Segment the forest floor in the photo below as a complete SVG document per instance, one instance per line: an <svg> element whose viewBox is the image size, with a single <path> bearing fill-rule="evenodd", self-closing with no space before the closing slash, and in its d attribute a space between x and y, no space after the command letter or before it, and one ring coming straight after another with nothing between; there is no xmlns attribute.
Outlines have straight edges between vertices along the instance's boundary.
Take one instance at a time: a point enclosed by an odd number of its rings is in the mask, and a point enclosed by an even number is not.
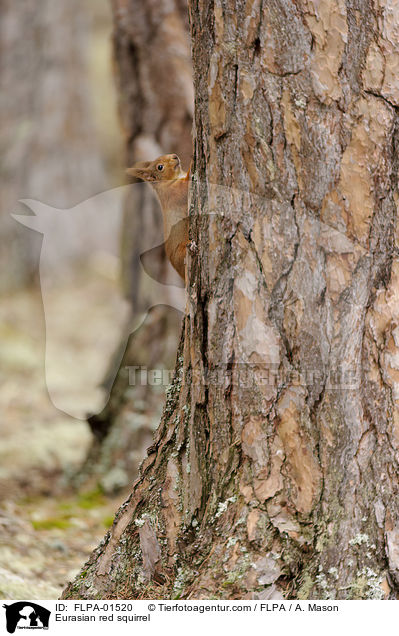
<svg viewBox="0 0 399 636"><path fill-rule="evenodd" d="M45 315L40 290L35 287L1 298L0 307L0 403L1 425L0 466L0 599L45 599L58 598L66 584L80 569L113 521L114 514L125 497L124 492L113 498L106 497L99 489L77 493L68 486L68 476L72 475L85 457L91 441L91 435L87 423L55 408L48 392L49 383L55 386L67 406L70 389L70 403L82 404L82 411L89 406L94 413L102 406L97 387L119 338L126 317L125 306L112 276L91 276L80 273L78 278L70 277L53 289L46 300L61 310L58 333L52 334L60 348L60 361L67 355L75 361L73 377L64 376L60 367L57 378L45 377ZM89 297L90 316L72 310L86 302ZM85 364L80 363L83 351Z"/></svg>

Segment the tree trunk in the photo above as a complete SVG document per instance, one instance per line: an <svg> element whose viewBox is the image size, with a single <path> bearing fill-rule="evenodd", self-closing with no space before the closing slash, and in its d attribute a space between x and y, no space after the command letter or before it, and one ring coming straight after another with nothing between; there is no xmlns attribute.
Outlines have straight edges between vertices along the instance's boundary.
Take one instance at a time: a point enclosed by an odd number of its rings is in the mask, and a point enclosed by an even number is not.
<svg viewBox="0 0 399 636"><path fill-rule="evenodd" d="M135 161L153 159L164 153L178 152L184 166L188 167L192 154L191 130L193 106L192 76L189 44L187 6L177 0L143 3L136 0L112 0L114 23L113 42L121 124L125 134L127 153L127 165L132 165ZM140 273L132 263L137 263L136 254L142 254L142 246L152 243L154 247L162 243L162 220L158 203L151 189L139 186L132 189L126 202L123 238L124 277L127 295L132 299L134 311L138 312L148 305L147 291L140 286ZM167 261L162 250L151 255L150 271L157 280L176 283L176 278L167 267Z"/></svg>
<svg viewBox="0 0 399 636"><path fill-rule="evenodd" d="M143 268L153 279L165 284L165 295L169 300L170 306L157 307L145 321L143 327L130 338L118 371L113 359L104 382L108 384L108 377L114 379L110 399L103 411L89 418L94 437L88 457L75 479L76 484L99 479L101 487L110 492L128 484L136 477L138 464L154 432L154 411L159 422L159 395L146 388L129 386L129 367L142 365L151 368L169 368L174 360L182 315L174 309L181 282L166 258L163 242L162 217L158 201L149 187L141 183L131 188L125 202L122 235L122 267L125 292L131 303L132 313L127 323L121 346L125 347L126 339L138 317L159 302L153 291L143 284ZM127 166L137 161L153 159L164 153L178 152L184 166L188 168L192 153L191 131L193 106L192 72L189 42L187 5L179 0L150 2L112 0L114 27L113 38L114 64L119 100L119 112L126 143ZM138 414L136 404L145 400L149 417ZM143 245L153 247L143 254Z"/></svg>
<svg viewBox="0 0 399 636"><path fill-rule="evenodd" d="M396 32L398 10L387 4L349 0L322 4L306 0L196 2L190 1L195 91L195 173L190 209L192 239L188 309L177 359L176 374L155 440L128 501L118 511L114 525L79 576L65 591L64 598L314 598L343 599L396 598L399 590L399 508L397 499L399 446L398 349L399 270L397 225L397 161L399 82L395 69L399 59Z"/></svg>

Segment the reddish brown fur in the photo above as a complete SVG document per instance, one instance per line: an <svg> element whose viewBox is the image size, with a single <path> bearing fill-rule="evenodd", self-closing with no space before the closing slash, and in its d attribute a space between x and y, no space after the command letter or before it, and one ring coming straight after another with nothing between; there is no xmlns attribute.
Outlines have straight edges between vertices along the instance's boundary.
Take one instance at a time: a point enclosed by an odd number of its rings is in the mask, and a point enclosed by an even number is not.
<svg viewBox="0 0 399 636"><path fill-rule="evenodd" d="M167 154L159 157L153 161L139 162L126 171L129 175L149 182L156 192L161 205L163 217L165 245L165 249L170 262L182 278L185 279L185 258L188 239L188 219L187 215L189 171L185 173L181 168L180 159L175 154ZM162 166L162 170L159 170L158 166Z"/></svg>

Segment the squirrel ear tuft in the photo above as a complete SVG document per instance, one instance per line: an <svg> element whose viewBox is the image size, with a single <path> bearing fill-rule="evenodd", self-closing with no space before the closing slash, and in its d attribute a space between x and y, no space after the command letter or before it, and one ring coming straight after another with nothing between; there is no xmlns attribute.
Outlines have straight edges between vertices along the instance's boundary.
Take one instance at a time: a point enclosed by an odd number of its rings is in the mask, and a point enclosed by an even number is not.
<svg viewBox="0 0 399 636"><path fill-rule="evenodd" d="M151 163L151 162L147 161L139 162L135 164L130 168L127 169L126 172L129 175L146 181L151 180L151 175L148 169Z"/></svg>
<svg viewBox="0 0 399 636"><path fill-rule="evenodd" d="M144 171L133 167L126 170L126 173L131 176L140 179L144 180L148 180L149 175Z"/></svg>
<svg viewBox="0 0 399 636"><path fill-rule="evenodd" d="M135 167L130 167L132 168L127 168L125 172L129 175L134 177L138 177L137 172Z"/></svg>

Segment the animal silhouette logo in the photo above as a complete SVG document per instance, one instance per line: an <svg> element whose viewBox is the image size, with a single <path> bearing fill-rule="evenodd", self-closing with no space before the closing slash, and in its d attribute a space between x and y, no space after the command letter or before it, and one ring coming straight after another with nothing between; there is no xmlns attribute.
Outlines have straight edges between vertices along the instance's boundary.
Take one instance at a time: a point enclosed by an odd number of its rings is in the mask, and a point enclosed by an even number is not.
<svg viewBox="0 0 399 636"><path fill-rule="evenodd" d="M112 189L98 194L68 209L58 209L31 198L19 201L33 211L34 215L12 214L14 219L30 229L43 234L39 271L46 331L45 340L45 363L46 385L52 403L60 410L77 419L85 419L90 409L83 399L71 400L60 387L68 383L70 395L80 395L83 380L86 395L95 393L99 412L103 409L109 398L108 386L101 389L101 396L98 388L104 377L88 364L83 351L78 346L68 351L60 340L58 324L63 320L63 308L54 302L53 290L62 280L62 268L57 267L62 261L62 253L58 257L56 248L61 234L64 249L71 245L69 252L74 250L79 254L83 234L82 226L96 227L92 241L86 241L85 248L88 257L97 253L115 255L118 251L120 226L116 223L111 232L107 224L107 216L120 220L123 202L131 188L140 188L142 184L133 184ZM184 288L160 282L150 274L142 255L151 257L151 251L159 247L159 241L153 242L144 238L142 242L141 255L135 254L132 269L140 278L140 288L145 289L144 307L136 317L136 322L131 325L131 333L139 329L152 307L161 304L170 306L184 312L185 302ZM91 324L93 311L89 296L80 295L76 296L76 302L70 302L68 312L73 311L71 325ZM119 309L128 323L130 312L130 305L121 298ZM121 345L115 353L115 376L125 350ZM99 226L104 229L96 243L94 238ZM124 336L126 345L130 334L126 332ZM115 377L109 379L109 390ZM104 302L104 311L111 311ZM97 307L95 311L102 311L101 307ZM78 333L74 337L78 343Z"/></svg>
<svg viewBox="0 0 399 636"><path fill-rule="evenodd" d="M16 629L48 629L49 621L51 612L47 609L37 604L30 601L20 601L8 605L6 604L3 605L6 611L6 626L8 633L13 634Z"/></svg>

